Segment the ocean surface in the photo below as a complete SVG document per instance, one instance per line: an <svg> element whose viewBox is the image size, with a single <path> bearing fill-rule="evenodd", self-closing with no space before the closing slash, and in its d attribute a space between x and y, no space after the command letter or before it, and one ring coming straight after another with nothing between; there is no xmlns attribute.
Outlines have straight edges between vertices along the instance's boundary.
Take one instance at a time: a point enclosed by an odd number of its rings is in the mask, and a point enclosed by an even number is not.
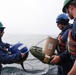
<svg viewBox="0 0 76 75"><path fill-rule="evenodd" d="M26 70L26 71L23 70L20 64L12 63L14 64L1 64L3 65L2 74L0 75L57 75L57 69L58 71L57 66L58 65L51 65L45 64L43 63L33 56L32 56L30 52L29 53L28 57L24 62L24 66ZM4 35L3 37L3 41L6 42L10 43L11 44L16 44L14 43L20 42L24 44L28 47L28 49L32 46L38 45L36 46L42 47L44 42L44 39L46 39L47 35L31 35L17 34L13 35L15 34L10 34L8 35ZM54 37L56 36L51 36Z"/></svg>

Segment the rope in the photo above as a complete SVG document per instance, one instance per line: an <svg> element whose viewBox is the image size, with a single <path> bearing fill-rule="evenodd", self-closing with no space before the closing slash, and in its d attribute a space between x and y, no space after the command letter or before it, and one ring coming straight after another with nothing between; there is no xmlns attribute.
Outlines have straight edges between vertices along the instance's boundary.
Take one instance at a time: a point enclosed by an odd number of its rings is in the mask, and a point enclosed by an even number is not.
<svg viewBox="0 0 76 75"><path fill-rule="evenodd" d="M36 46L47 39L50 39L51 37L50 38L46 38L38 42L35 46Z"/></svg>

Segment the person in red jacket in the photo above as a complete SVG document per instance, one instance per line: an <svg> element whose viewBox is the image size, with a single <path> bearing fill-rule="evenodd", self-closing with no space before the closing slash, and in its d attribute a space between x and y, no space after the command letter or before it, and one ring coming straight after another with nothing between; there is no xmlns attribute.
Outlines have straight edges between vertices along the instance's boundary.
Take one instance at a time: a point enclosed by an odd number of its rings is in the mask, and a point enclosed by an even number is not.
<svg viewBox="0 0 76 75"><path fill-rule="evenodd" d="M72 27L69 31L68 36L68 51L66 51L70 54L71 54L72 57L75 58L75 60L74 64L72 68L68 73L67 75L76 75L76 4L76 0L65 0L64 3L63 9L62 9L64 13L67 13L70 19L74 19L74 21ZM49 63L54 63L52 64L56 63L61 59L62 59L62 53L61 56L56 56L55 55L54 60L53 60ZM69 55L65 53L64 54L66 58L67 56ZM57 59L58 61L56 61ZM64 57L63 58L64 60ZM72 61L71 60L71 62L72 62Z"/></svg>
<svg viewBox="0 0 76 75"><path fill-rule="evenodd" d="M58 15L58 17L56 18L57 27L62 31L59 34L57 39L59 40L59 43L57 47L57 52L58 54L57 55L59 55L65 51L66 51L66 45L67 43L66 42L67 42L67 34L68 34L69 30L72 27L71 24L69 23L69 19L68 16L65 13L62 13L62 14ZM56 64L58 65L58 74L57 75L67 75L68 72L69 72L73 64L72 62L70 62L72 59L68 59L64 62L63 61L60 61L59 63ZM65 35L66 32L68 33ZM64 37L65 36L65 37Z"/></svg>
<svg viewBox="0 0 76 75"><path fill-rule="evenodd" d="M68 42L68 49L69 53L73 55L75 58L76 59L76 46L75 48L76 44L76 0L66 0L64 1L63 12L68 14L69 18L70 16L74 18L73 26L71 30L69 31L68 38L69 39ZM68 74L69 75L76 75L76 60L75 61L74 65Z"/></svg>

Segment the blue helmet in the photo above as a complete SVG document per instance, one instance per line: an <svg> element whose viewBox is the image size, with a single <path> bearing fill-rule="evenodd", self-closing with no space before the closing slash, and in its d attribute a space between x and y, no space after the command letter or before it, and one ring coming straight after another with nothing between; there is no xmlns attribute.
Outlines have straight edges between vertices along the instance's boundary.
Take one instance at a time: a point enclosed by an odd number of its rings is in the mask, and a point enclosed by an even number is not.
<svg viewBox="0 0 76 75"><path fill-rule="evenodd" d="M59 15L58 16L56 19L56 23L63 24L64 25L68 24L69 20L68 16L65 14L63 13Z"/></svg>
<svg viewBox="0 0 76 75"><path fill-rule="evenodd" d="M15 43L17 44L12 45L8 50L9 53L14 54L20 52L25 53L25 57L23 58L19 61L17 62L20 63L21 63L27 59L29 50L28 49L24 44L20 43Z"/></svg>

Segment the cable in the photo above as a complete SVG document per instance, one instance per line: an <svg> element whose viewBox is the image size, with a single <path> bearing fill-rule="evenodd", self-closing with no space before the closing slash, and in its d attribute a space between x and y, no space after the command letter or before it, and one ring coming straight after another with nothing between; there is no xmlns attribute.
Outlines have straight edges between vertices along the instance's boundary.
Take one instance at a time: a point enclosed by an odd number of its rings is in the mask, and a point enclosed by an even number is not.
<svg viewBox="0 0 76 75"><path fill-rule="evenodd" d="M50 39L52 37L47 37L49 38L46 38L38 42L35 46L36 46L42 42L47 39Z"/></svg>

